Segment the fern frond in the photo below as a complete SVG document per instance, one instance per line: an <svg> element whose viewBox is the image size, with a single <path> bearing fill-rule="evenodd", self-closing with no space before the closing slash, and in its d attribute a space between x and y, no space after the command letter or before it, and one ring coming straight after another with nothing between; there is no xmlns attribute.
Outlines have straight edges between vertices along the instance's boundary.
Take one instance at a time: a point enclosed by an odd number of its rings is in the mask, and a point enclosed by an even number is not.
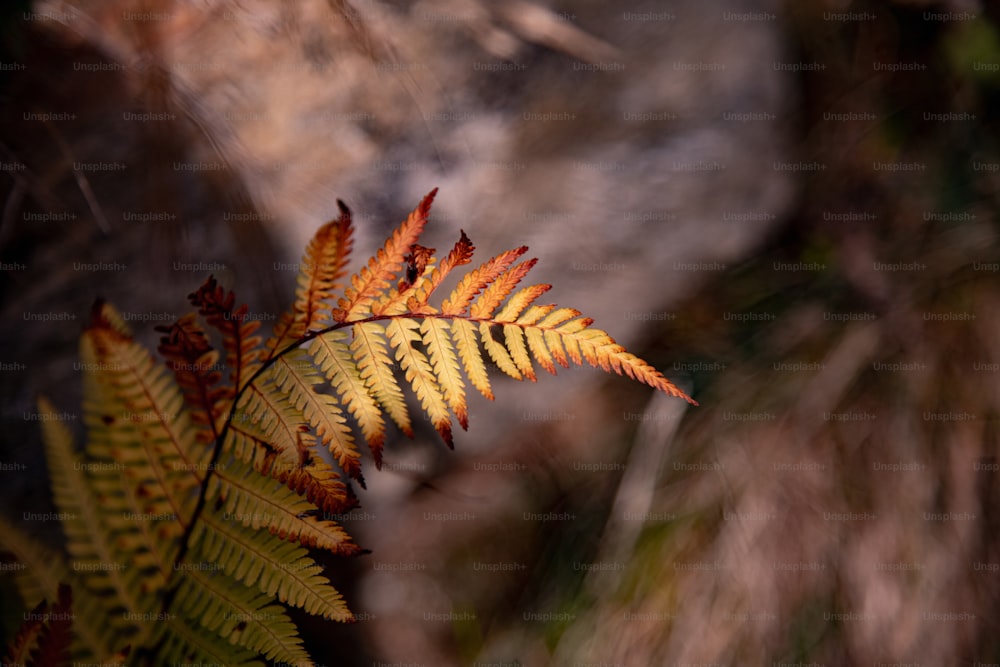
<svg viewBox="0 0 1000 667"><path fill-rule="evenodd" d="M22 601L30 609L46 599L54 599L60 582L68 579L68 566L62 556L34 539L18 525L10 522L0 513L0 553L10 554L20 566L12 570L13 580Z"/></svg>
<svg viewBox="0 0 1000 667"><path fill-rule="evenodd" d="M274 603L274 598L239 585L223 573L215 572L210 574L197 569L189 569L181 581L177 597L180 608L188 618L195 619L201 626L234 644L278 662L286 664L308 664L310 660L297 633L297 628L288 616L284 607Z"/></svg>
<svg viewBox="0 0 1000 667"><path fill-rule="evenodd" d="M105 660L114 653L116 643L119 638L115 625L106 621L109 606L106 600L86 592L83 581L77 580L62 555L54 552L40 544L16 525L10 523L0 515L0 551L10 553L23 567L15 570L14 581L23 602L30 608L48 599L57 599L60 584L68 581L75 592L73 601L75 620L73 628L76 641L73 648L74 655L82 659L89 658Z"/></svg>
<svg viewBox="0 0 1000 667"><path fill-rule="evenodd" d="M230 383L236 393L242 388L244 382L253 376L260 366L264 352L260 337L255 335L260 326L260 320L248 319L249 308L244 304L235 308L235 294L218 285L214 277L210 276L200 288L189 295L189 299L203 317L223 335L223 346L226 351L226 364L230 370Z"/></svg>
<svg viewBox="0 0 1000 667"><path fill-rule="evenodd" d="M411 253L404 259L407 263L406 269L407 277L400 280L398 286L389 289L382 298L377 300L372 306L371 312L378 317L390 315L426 313L434 312L431 307L418 301L417 297L428 283L430 274L436 261L433 257L424 257L423 253L434 251L414 243ZM418 253L419 260L415 259L413 253ZM413 282L409 281L412 275Z"/></svg>
<svg viewBox="0 0 1000 667"><path fill-rule="evenodd" d="M479 350L476 332L476 325L468 320L455 318L451 322L451 333L464 369L472 384L485 397L490 400L494 399L485 365Z"/></svg>
<svg viewBox="0 0 1000 667"><path fill-rule="evenodd" d="M491 284L512 265L521 256L528 251L528 246L522 246L492 258L462 278L457 286L449 296L442 302L441 313L445 315L457 316L465 313L473 299L477 297L485 288Z"/></svg>
<svg viewBox="0 0 1000 667"><path fill-rule="evenodd" d="M286 409L287 397L266 392L254 392L249 405L261 407L261 414L267 413L259 423L249 422L230 428L226 446L238 459L251 464L256 471L280 481L299 494L303 494L321 509L334 513L345 511L356 503L346 486L329 466L311 455L317 444L305 423L291 426L282 411ZM281 448L272 447L277 438L281 438ZM253 400L254 394L260 401Z"/></svg>
<svg viewBox="0 0 1000 667"><path fill-rule="evenodd" d="M301 262L297 280L296 299L290 310L283 315L265 346L264 359L271 359L281 350L299 339L309 330L322 328L331 322L330 302L334 297L334 291L342 286L337 282L346 275L346 267L353 243L353 229L350 209L339 199L340 217L321 226L308 245Z"/></svg>
<svg viewBox="0 0 1000 667"><path fill-rule="evenodd" d="M38 636L38 648L32 652L32 663L37 667L63 665L69 662L72 639L71 629L73 616L72 611L72 593L70 587L66 584L61 584L58 590L57 599L50 612L45 613L47 620L43 625Z"/></svg>
<svg viewBox="0 0 1000 667"><path fill-rule="evenodd" d="M417 241L427 223L431 204L437 192L436 187L421 202L418 206L387 240L384 245L362 270L351 279L351 286L346 289L344 295L333 314L334 319L339 322L349 322L364 318L371 314L371 306L389 287L402 267L405 256Z"/></svg>
<svg viewBox="0 0 1000 667"><path fill-rule="evenodd" d="M272 383L261 382L250 385L240 402L240 407L233 413L241 417L242 425L235 427L231 426L229 430L238 430L259 435L259 439L267 443L269 449L274 451L280 459L293 464L300 459L299 447L311 445L312 436L308 431L308 427L288 397L274 389Z"/></svg>
<svg viewBox="0 0 1000 667"><path fill-rule="evenodd" d="M326 381L306 351L299 348L277 360L271 368L271 379L279 389L287 395L294 407L314 429L322 444L328 447L345 473L363 484L360 468L360 454L355 446L352 432L334 396L315 390Z"/></svg>
<svg viewBox="0 0 1000 667"><path fill-rule="evenodd" d="M229 424L223 451L229 452L237 459L249 464L257 471L262 473L266 469L270 469L270 462L278 457L278 451L269 440L268 436L259 424L253 423L246 419L244 412L234 412L235 418ZM293 462L289 460L287 465L292 466Z"/></svg>
<svg viewBox="0 0 1000 667"><path fill-rule="evenodd" d="M143 576L138 568L129 568L132 538L137 522L126 522L106 505L101 505L91 492L85 471L76 453L69 430L59 421L53 419L43 422L43 433L54 501L64 517L62 525L66 538L68 552L87 589L97 593L113 592L113 605L123 605L126 611L148 610L157 601L143 595L142 582L135 579ZM54 406L44 398L39 398L39 410L44 414L55 414ZM122 632L135 631L134 625L112 621Z"/></svg>
<svg viewBox="0 0 1000 667"><path fill-rule="evenodd" d="M170 665L190 664L211 665L238 665L242 667L265 667L265 663L257 659L258 655L240 646L234 645L218 635L203 628L193 619L171 614L158 625L156 634L152 639L152 645L157 647L156 654L161 664Z"/></svg>
<svg viewBox="0 0 1000 667"><path fill-rule="evenodd" d="M198 469L207 454L198 444L196 432L184 407L182 396L162 367L158 366L144 349L119 329L110 325L109 315L115 316L113 309L104 303L95 314L93 321L81 338L81 356L87 368L97 369L84 374L86 392L85 420L91 432L111 431L105 455L132 471L125 479L135 496L143 499L143 514L162 515L161 527L178 538L190 519L200 484Z"/></svg>
<svg viewBox="0 0 1000 667"><path fill-rule="evenodd" d="M525 337L531 354L544 369L551 374L555 375L557 371L554 363L553 356L549 351L544 336L544 331L533 327L525 329Z"/></svg>
<svg viewBox="0 0 1000 667"><path fill-rule="evenodd" d="M460 230L460 238L446 257L434 270L426 286L422 288L421 293L418 297L418 302L426 304L430 296L450 273L456 267L470 263L475 247L464 231Z"/></svg>
<svg viewBox="0 0 1000 667"><path fill-rule="evenodd" d="M463 429L468 429L468 414L466 406L464 385L454 346L449 332L450 328L448 321L436 318L425 318L420 326L421 338L427 348L428 353L438 384L449 407L455 415Z"/></svg>
<svg viewBox="0 0 1000 667"><path fill-rule="evenodd" d="M360 427L362 434L376 459L381 459L376 453L381 451L385 436L385 423L378 405L367 387L350 349L345 342L346 334L343 330L335 330L314 339L309 349L315 363L330 382Z"/></svg>
<svg viewBox="0 0 1000 667"><path fill-rule="evenodd" d="M431 420L433 425L449 447L453 448L451 425L446 402L427 357L413 344L421 342L418 325L414 320L402 318L393 318L386 328L397 359L406 377Z"/></svg>
<svg viewBox="0 0 1000 667"><path fill-rule="evenodd" d="M224 572L235 579L281 601L303 609L308 613L340 621L351 621L353 617L340 594L321 573L322 569L301 546L283 540L267 532L256 531L213 511L206 511L201 522L196 526L192 539L200 554L206 559L218 563Z"/></svg>
<svg viewBox="0 0 1000 667"><path fill-rule="evenodd" d="M534 382L536 379L531 362L531 356L527 349L524 338L524 331L521 327L511 324L503 324L502 328L504 339L511 358L514 364L523 377Z"/></svg>
<svg viewBox="0 0 1000 667"><path fill-rule="evenodd" d="M280 471L272 470L270 474L294 491L304 496L319 509L328 514L342 514L356 507L358 502L348 486L340 481L340 477L331 467L321 460L313 459L309 464L295 468L284 467Z"/></svg>
<svg viewBox="0 0 1000 667"><path fill-rule="evenodd" d="M614 370L617 374L627 376L672 396L684 399L694 406L698 403L678 388L648 363L628 352L603 330L587 327L572 339L578 344L581 355L588 363L605 371ZM563 342L568 338L562 337Z"/></svg>
<svg viewBox="0 0 1000 667"><path fill-rule="evenodd" d="M48 602L42 599L32 610L19 627L17 633L8 646L2 665L26 665L30 662L32 653L38 646L43 627L43 617L48 608Z"/></svg>
<svg viewBox="0 0 1000 667"><path fill-rule="evenodd" d="M208 497L218 498L223 512L255 530L265 528L282 539L298 542L304 546L321 548L342 555L356 555L360 549L340 526L330 521L320 520L307 514L315 510L315 505L275 479L255 474L249 466L235 460L231 460L218 468L218 472L209 483Z"/></svg>
<svg viewBox="0 0 1000 667"><path fill-rule="evenodd" d="M494 339L489 323L485 321L480 322L480 337L488 354L498 368L509 376L516 380L521 380L524 378L512 359L510 354L504 345Z"/></svg>
<svg viewBox="0 0 1000 667"><path fill-rule="evenodd" d="M521 314L541 295L551 289L551 285L545 284L540 284L524 288L512 296L496 315L490 318L498 322L517 322L521 324L531 324L530 318L521 319ZM538 317L544 316L545 313L538 313ZM549 310L555 307L550 305Z"/></svg>
<svg viewBox="0 0 1000 667"><path fill-rule="evenodd" d="M111 665L120 664L124 661L124 654L137 634L123 634L120 630L120 624L107 622L108 601L89 591L71 575L68 580L74 592L73 606L74 620L73 627L74 641L71 651L77 662L96 661ZM123 611L118 610L119 617Z"/></svg>
<svg viewBox="0 0 1000 667"><path fill-rule="evenodd" d="M385 329L382 324L375 322L365 322L352 326L353 339L349 347L354 356L359 374L369 391L371 396L386 412L403 433L412 437L412 429L401 390L393 374L393 365L386 348ZM381 448L380 444L371 448L378 468L381 464Z"/></svg>
<svg viewBox="0 0 1000 667"><path fill-rule="evenodd" d="M156 327L158 331L164 334L157 349L164 358L168 368L172 371L190 412L192 422L202 427L198 432L199 441L207 445L218 439L223 418L231 406L235 391L233 385L220 384L222 377L219 364L219 353L210 345L205 331L198 321L195 313L189 313L168 327Z"/></svg>
<svg viewBox="0 0 1000 667"><path fill-rule="evenodd" d="M534 258L513 266L505 270L492 282L486 287L470 308L470 316L475 319L482 319L489 318L497 307L506 299L517 285L538 261Z"/></svg>
<svg viewBox="0 0 1000 667"><path fill-rule="evenodd" d="M400 375L447 446L453 446L452 419L468 428L467 381L488 399L494 399L486 359L515 380L536 380L535 363L553 375L559 366L589 365L629 377L695 403L646 362L628 352L577 310L535 303L551 286L518 287L537 260L522 260L526 246L501 253L469 272L437 307L429 301L456 267L470 263L475 248L465 232L442 260L419 242L436 190L429 193L337 297L352 244L351 212L341 203L341 217L323 226L305 251L293 304L262 345L257 320L211 277L188 298L197 310L161 330L160 351L168 367L157 365L110 306L99 302L81 340L88 445L78 454L67 428L55 419L42 420L55 502L63 515L68 555L54 554L0 519L0 548L30 565L16 576L18 588L31 604L61 595L58 605L69 606L62 582L73 589L75 660L120 660L133 645L136 664L206 663L255 665L260 656L282 663L310 662L284 604L339 622L354 618L308 549L317 548L348 557L361 551L337 521L358 504L349 480L362 482L358 432L381 467L387 420L412 437L412 426ZM56 661L69 644L63 626L49 629L51 652L37 655ZM15 649L20 657L32 641L24 638ZM321 448L329 450L344 475L340 475ZM43 399L40 413L55 412Z"/></svg>

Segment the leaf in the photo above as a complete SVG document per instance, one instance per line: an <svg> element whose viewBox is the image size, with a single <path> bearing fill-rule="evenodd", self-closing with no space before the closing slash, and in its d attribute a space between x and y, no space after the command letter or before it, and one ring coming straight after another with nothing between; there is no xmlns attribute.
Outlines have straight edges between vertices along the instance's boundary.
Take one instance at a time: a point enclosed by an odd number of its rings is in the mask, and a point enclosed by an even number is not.
<svg viewBox="0 0 1000 667"><path fill-rule="evenodd" d="M342 528L334 522L318 519L308 514L316 508L313 503L275 479L253 474L251 468L233 459L212 479L209 495L220 498L222 511L254 530L265 528L282 539L298 542L304 546L320 548L343 555L356 555L360 550Z"/></svg>
<svg viewBox="0 0 1000 667"><path fill-rule="evenodd" d="M331 307L329 303L335 296L334 290L343 287L338 281L345 276L347 263L353 244L353 229L350 209L339 199L340 217L320 227L308 245L301 262L297 280L296 299L290 310L283 315L266 345L265 359L271 359L283 348L294 343L309 330L323 328L331 322Z"/></svg>
<svg viewBox="0 0 1000 667"><path fill-rule="evenodd" d="M21 624L17 633L8 646L7 652L3 662L4 665L26 665L29 661L32 653L38 645L43 628L43 618L48 608L47 602L43 600L35 606L31 613L27 615L25 619Z"/></svg>
<svg viewBox="0 0 1000 667"><path fill-rule="evenodd" d="M435 428L449 447L453 447L450 419L448 415L446 401L439 387L428 359L414 344L420 342L419 325L413 320L402 318L394 318L386 328L397 359L406 377L431 420Z"/></svg>
<svg viewBox="0 0 1000 667"><path fill-rule="evenodd" d="M209 444L218 439L222 419L230 407L236 390L230 385L220 385L221 377L218 352L213 349L195 313L188 313L169 327L157 327L163 334L158 350L165 360L168 368L172 371L190 411L192 422L205 428L199 429L198 438L203 444Z"/></svg>
<svg viewBox="0 0 1000 667"><path fill-rule="evenodd" d="M351 286L346 289L344 297L338 302L338 308L334 313L334 318L339 322L349 322L358 320L371 314L371 305L384 293L399 272L406 255L417 241L427 222L431 204L438 189L434 188L421 202L418 206L387 240L384 245L362 270L351 279Z"/></svg>
<svg viewBox="0 0 1000 667"><path fill-rule="evenodd" d="M455 346L462 361L463 367L473 385L488 399L494 399L484 361L479 351L476 333L476 325L466 319L456 319L451 320L451 331Z"/></svg>
<svg viewBox="0 0 1000 667"><path fill-rule="evenodd" d="M420 326L420 333L427 350L438 384L449 407L456 416L463 429L468 429L468 414L465 401L464 385L454 346L451 339L449 323L444 320L436 318L425 318Z"/></svg>
<svg viewBox="0 0 1000 667"><path fill-rule="evenodd" d="M347 335L342 331L334 331L314 339L309 349L317 366L328 379L359 425L366 441L377 461L380 461L380 454L385 435L385 423L378 405L369 390L349 346L343 342Z"/></svg>
<svg viewBox="0 0 1000 667"><path fill-rule="evenodd" d="M429 302L456 268L471 262L475 247L464 232L443 259L419 242L436 190L429 193L360 271L345 280L352 243L351 212L340 202L340 217L322 226L305 251L292 304L262 345L258 320L211 276L188 299L197 310L158 330L163 367L136 342L124 321L110 305L98 301L81 339L87 445L78 452L68 428L55 418L42 420L54 500L63 517L66 553L55 552L0 517L0 545L31 568L14 574L18 589L29 604L58 599L52 609L73 609L72 641L69 623L26 624L10 649L13 660L57 664L66 656L108 663L129 657L134 664L215 664L310 663L289 608L346 623L354 618L340 592L333 587L310 549L349 557L363 552L338 522L358 504L350 480L363 484L361 437L380 468L390 420L404 435L414 435L407 399L410 392L447 446L453 447L452 418L468 429L467 383L493 401L490 377L494 368L517 380L536 380L535 364L553 374L561 367L584 364L630 377L665 393L695 402L646 362L631 354L576 310L537 302L550 285L519 286L538 260L521 260L528 247L503 252L468 272L437 305ZM38 411L55 416L55 408L42 398Z"/></svg>
<svg viewBox="0 0 1000 667"><path fill-rule="evenodd" d="M189 569L182 579L178 596L179 606L187 618L196 619L201 626L234 644L247 648L249 651L286 664L304 664L310 661L303 647L296 628L283 607L275 603L272 597L239 585L224 574L215 572L207 573L197 569Z"/></svg>
<svg viewBox="0 0 1000 667"><path fill-rule="evenodd" d="M328 446L342 469L354 479L361 480L360 456L354 445L354 438L339 405L333 396L315 390L325 379L304 350L297 349L291 353L280 358L271 368L272 377L277 389L288 395L294 407L315 431L323 445Z"/></svg>
<svg viewBox="0 0 1000 667"><path fill-rule="evenodd" d="M402 392L394 377L392 362L386 349L385 332L383 325L372 322L353 325L353 339L349 347L354 355L360 377L367 387L372 398L387 412L390 417L405 434L412 437L412 431ZM381 456L381 446L372 448L376 463L380 468Z"/></svg>
<svg viewBox="0 0 1000 667"><path fill-rule="evenodd" d="M58 592L58 597L50 612L46 614L49 619L42 626L38 638L38 648L32 653L32 663L38 667L62 665L67 663L70 658L71 631L72 621L72 593L70 587L66 584L60 584Z"/></svg>
<svg viewBox="0 0 1000 667"><path fill-rule="evenodd" d="M445 315L460 315L465 314L472 300L509 268L513 263L529 249L525 246L508 251L491 259L464 277L449 297L442 302L441 313Z"/></svg>
<svg viewBox="0 0 1000 667"><path fill-rule="evenodd" d="M259 337L255 335L260 326L261 321L250 318L248 309L245 304L235 308L235 294L220 287L214 277L210 276L203 285L189 296L191 302L205 319L222 334L224 347L226 351L226 364L231 371L230 384L236 392L242 389L244 381L253 376L261 363L264 351Z"/></svg>
<svg viewBox="0 0 1000 667"><path fill-rule="evenodd" d="M239 581L281 601L303 609L308 613L346 622L353 619L341 596L321 574L322 570L301 546L283 540L267 532L255 531L244 526L239 521L227 520L225 515L207 511L193 534L193 541L206 562L218 563L222 571Z"/></svg>

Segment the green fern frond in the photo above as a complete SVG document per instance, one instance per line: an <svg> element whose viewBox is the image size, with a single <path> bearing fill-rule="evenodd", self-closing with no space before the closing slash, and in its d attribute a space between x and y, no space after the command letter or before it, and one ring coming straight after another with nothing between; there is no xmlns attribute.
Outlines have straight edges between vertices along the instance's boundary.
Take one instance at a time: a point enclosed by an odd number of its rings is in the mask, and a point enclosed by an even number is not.
<svg viewBox="0 0 1000 667"><path fill-rule="evenodd" d="M309 555L306 549L263 531L256 531L246 527L239 521L214 511L205 511L192 536L192 541L205 561L218 563L222 570L235 579L293 606L300 607L309 613L340 621L348 621L354 619L342 597L322 575L322 568Z"/></svg>
<svg viewBox="0 0 1000 667"><path fill-rule="evenodd" d="M62 554L55 552L32 537L19 525L8 521L4 516L0 515L0 551L11 555L19 566L11 570L14 575L13 580L22 601L27 609L33 607L47 599L55 599L60 582L66 581L69 575L69 569Z"/></svg>
<svg viewBox="0 0 1000 667"><path fill-rule="evenodd" d="M106 610L113 617L112 623L123 633L134 633L135 625L121 621L121 611L148 611L157 600L142 594L146 576L157 576L160 572L150 573L147 568L136 567L132 557L136 550L136 522L127 523L112 504L100 503L88 483L86 469L76 454L69 430L55 419L44 422L43 432L54 500L63 517L62 524L73 569L78 572L85 588L114 606ZM55 414L53 406L45 399L39 399L39 408L42 413ZM166 578L159 577L162 586ZM117 618L110 612L118 612Z"/></svg>
<svg viewBox="0 0 1000 667"><path fill-rule="evenodd" d="M190 520L197 492L201 484L197 470L205 459L205 450L198 442L197 433L187 414L182 396L170 377L139 344L135 343L126 332L109 325L110 319L117 316L109 305L103 304L95 314L94 321L81 338L81 357L85 371L85 423L92 432L108 434L107 447L98 454L126 467L130 474L123 476L128 489L142 502L142 514L163 515L162 527L177 534Z"/></svg>
<svg viewBox="0 0 1000 667"><path fill-rule="evenodd" d="M306 664L310 662L294 624L288 616L284 607L274 603L273 597L239 585L223 573L207 573L201 570L187 570L181 581L176 606L187 618L196 620L202 627L234 644L275 661L287 664Z"/></svg>
<svg viewBox="0 0 1000 667"><path fill-rule="evenodd" d="M259 659L259 654L238 645L234 645L219 635L200 626L197 620L171 613L161 620L156 633L151 639L150 646L154 648L157 664L171 665L190 664L213 665L230 665L244 667L265 667L265 663Z"/></svg>
<svg viewBox="0 0 1000 667"><path fill-rule="evenodd" d="M209 483L208 495L219 499L223 513L236 518L244 525L254 529L267 529L282 539L298 542L305 546L320 548L343 555L356 555L360 550L342 528L334 522L321 520L307 514L317 509L314 504L274 478L258 475L248 466L236 460L231 460L217 468L217 473Z"/></svg>

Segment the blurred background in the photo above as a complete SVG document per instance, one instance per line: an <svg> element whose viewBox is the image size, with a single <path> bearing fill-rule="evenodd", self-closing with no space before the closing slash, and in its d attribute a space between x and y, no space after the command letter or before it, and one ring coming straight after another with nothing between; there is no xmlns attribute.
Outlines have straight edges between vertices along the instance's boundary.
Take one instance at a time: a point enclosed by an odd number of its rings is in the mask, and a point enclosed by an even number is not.
<svg viewBox="0 0 1000 667"><path fill-rule="evenodd" d="M355 270L428 190L441 187L423 244L446 250L465 229L482 260L524 243L539 260L534 281L553 283L552 302L578 308L698 399L700 408L652 395L646 387L590 369L571 369L529 385L495 378L496 403L471 400L471 426L448 452L429 428L389 442L383 472L372 471L347 528L371 554L329 565L360 623L336 627L307 620L307 647L325 665L975 664L1000 662L1000 537L997 512L1000 305L999 182L1000 29L997 8L975 2L586 1L114 1L99 3L40 1L5 5L0 60L0 322L0 492L6 516L50 507L34 400L49 394L82 438L75 345L92 303L99 295L117 304L143 341L154 345L153 327L187 311L186 296L213 272L268 323L291 298L298 256L313 231L345 200L358 222ZM14 632L21 609L3 582L5 641ZM37 533L56 542L58 526L37 525Z"/></svg>

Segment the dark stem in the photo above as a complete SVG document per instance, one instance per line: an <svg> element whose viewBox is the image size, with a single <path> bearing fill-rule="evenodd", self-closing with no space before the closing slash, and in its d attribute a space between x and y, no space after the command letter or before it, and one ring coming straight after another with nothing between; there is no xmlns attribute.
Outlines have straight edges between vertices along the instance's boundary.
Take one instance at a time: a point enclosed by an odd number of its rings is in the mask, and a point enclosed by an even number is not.
<svg viewBox="0 0 1000 667"><path fill-rule="evenodd" d="M313 339L342 328L381 320L438 318L451 319L463 316L453 314L445 315L437 313L418 314L403 313L401 314L372 316L364 319L338 323L322 329L308 332L266 360L238 391L234 398L230 409L222 428L215 441L211 459L207 467L205 476L201 483L198 500L181 537L179 548L173 564L173 571L177 571L177 565L182 563L190 547L190 541L193 530L206 504L208 484L220 457L236 408L245 392L279 359ZM176 587L169 587L163 599L162 611L165 615L168 612L176 594ZM462 317L472 322L493 321L489 318L482 318Z"/></svg>

